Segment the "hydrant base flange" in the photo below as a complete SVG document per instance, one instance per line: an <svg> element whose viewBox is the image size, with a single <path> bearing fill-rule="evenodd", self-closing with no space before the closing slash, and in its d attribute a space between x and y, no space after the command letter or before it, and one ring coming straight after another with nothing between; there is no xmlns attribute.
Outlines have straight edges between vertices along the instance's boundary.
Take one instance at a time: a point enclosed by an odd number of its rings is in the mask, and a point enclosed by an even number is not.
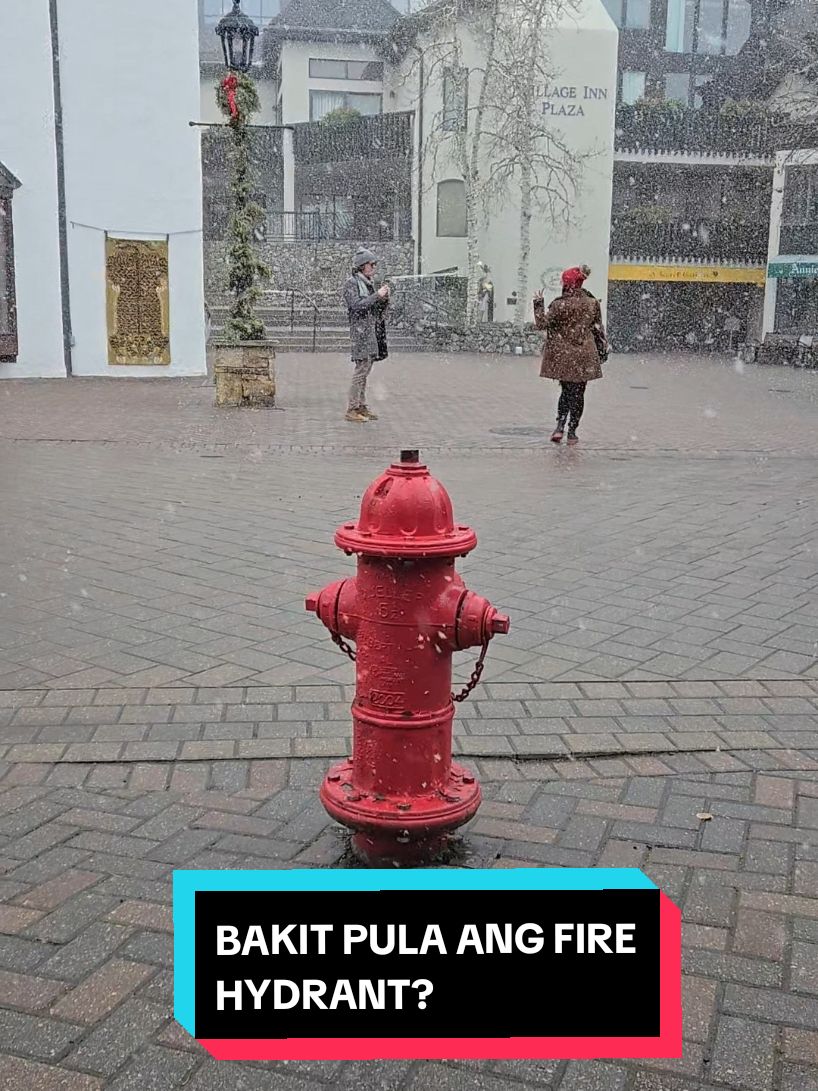
<svg viewBox="0 0 818 1091"><path fill-rule="evenodd" d="M354 831L353 843L358 855L369 862L377 861L409 864L432 857L445 843L445 835L467 822L475 815L481 803L481 792L475 776L453 762L447 784L441 789L420 794L396 795L362 794L354 788L352 761L348 759L331 768L320 789L321 802L333 818Z"/></svg>
<svg viewBox="0 0 818 1091"><path fill-rule="evenodd" d="M446 833L431 835L425 838L414 840L399 839L393 834L370 831L358 831L352 835L351 844L355 856L364 864L375 867L415 867L435 864L447 849L450 835Z"/></svg>

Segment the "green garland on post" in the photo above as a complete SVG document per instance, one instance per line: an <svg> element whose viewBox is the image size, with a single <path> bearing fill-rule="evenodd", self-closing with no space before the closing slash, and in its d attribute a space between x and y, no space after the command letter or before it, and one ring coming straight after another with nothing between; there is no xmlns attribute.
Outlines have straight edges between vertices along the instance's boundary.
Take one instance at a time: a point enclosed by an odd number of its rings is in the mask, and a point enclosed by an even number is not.
<svg viewBox="0 0 818 1091"><path fill-rule="evenodd" d="M231 72L216 86L217 103L231 130L233 146L230 160L232 169L231 190L233 208L229 227L231 240L228 252L229 266L228 285L234 297L225 330L232 341L256 341L265 339L265 327L254 309L260 297L260 283L270 278L270 269L258 256L254 246L253 231L264 219L263 209L252 199L251 146L248 119L261 108L255 82L245 73Z"/></svg>

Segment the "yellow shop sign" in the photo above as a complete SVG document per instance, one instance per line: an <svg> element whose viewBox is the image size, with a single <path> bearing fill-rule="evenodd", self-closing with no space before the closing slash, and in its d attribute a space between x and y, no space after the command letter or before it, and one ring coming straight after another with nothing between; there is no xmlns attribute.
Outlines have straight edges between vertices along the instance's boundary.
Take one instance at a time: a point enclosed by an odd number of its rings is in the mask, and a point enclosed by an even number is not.
<svg viewBox="0 0 818 1091"><path fill-rule="evenodd" d="M766 277L765 268L697 265L611 263L609 267L609 281L638 281L696 283L734 283L764 286Z"/></svg>

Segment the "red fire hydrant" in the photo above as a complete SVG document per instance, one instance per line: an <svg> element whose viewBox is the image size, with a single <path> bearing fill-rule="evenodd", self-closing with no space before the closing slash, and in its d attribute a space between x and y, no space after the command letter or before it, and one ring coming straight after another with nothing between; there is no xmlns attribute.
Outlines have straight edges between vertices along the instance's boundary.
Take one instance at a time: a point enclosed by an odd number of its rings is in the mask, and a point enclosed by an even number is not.
<svg viewBox="0 0 818 1091"><path fill-rule="evenodd" d="M352 758L330 768L319 795L331 816L354 831L353 844L359 857L372 864L416 864L432 860L445 843L446 834L472 818L482 798L475 776L451 761L454 703L466 698L479 681L490 637L509 631L509 620L483 598L466 589L455 569L455 558L468 554L478 544L474 530L454 523L451 499L442 485L419 462L418 451L408 450L365 491L358 523L345 523L334 535L339 548L358 557L356 577L335 582L307 598L305 607L319 616L334 640L356 663ZM458 694L452 694L452 652L471 647L482 649L468 685Z"/></svg>

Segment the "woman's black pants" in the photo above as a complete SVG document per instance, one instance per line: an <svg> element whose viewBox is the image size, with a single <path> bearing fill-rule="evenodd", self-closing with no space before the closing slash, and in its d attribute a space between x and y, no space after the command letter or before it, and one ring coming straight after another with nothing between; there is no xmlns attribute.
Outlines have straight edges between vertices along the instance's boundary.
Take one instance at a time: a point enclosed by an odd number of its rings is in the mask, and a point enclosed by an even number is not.
<svg viewBox="0 0 818 1091"><path fill-rule="evenodd" d="M557 414L557 426L560 431L564 430L567 422L569 431L572 435L576 431L584 409L584 399L586 382L562 382Z"/></svg>

